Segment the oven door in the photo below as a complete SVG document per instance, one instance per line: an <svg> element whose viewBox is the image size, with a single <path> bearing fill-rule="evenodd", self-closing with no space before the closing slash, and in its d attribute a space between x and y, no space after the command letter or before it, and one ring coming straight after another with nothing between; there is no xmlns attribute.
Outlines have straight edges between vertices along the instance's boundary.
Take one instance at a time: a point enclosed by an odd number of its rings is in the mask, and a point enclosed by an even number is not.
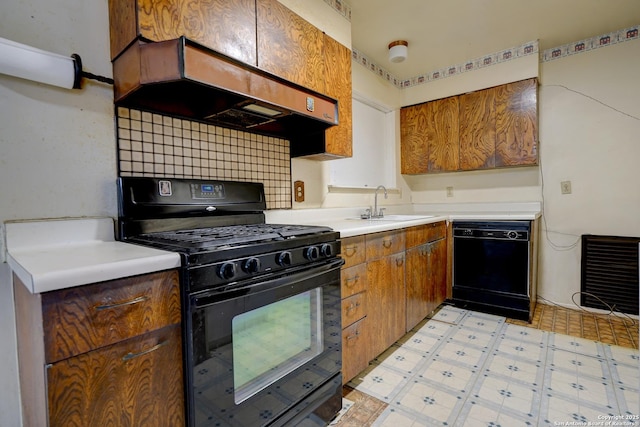
<svg viewBox="0 0 640 427"><path fill-rule="evenodd" d="M341 335L340 270L343 260L338 258L329 262L258 281L230 285L223 289L202 292L190 296L187 335L187 388L190 426L273 426L291 423L309 425L326 425L341 408Z"/></svg>

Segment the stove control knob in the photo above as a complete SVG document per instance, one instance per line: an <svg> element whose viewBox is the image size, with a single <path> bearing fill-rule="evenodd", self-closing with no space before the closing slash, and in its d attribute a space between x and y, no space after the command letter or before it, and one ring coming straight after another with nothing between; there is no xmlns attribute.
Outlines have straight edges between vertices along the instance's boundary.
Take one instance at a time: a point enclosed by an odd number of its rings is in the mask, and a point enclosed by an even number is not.
<svg viewBox="0 0 640 427"><path fill-rule="evenodd" d="M245 260L242 265L242 269L247 273L255 273L259 272L260 268L260 261L258 258L252 257Z"/></svg>
<svg viewBox="0 0 640 427"><path fill-rule="evenodd" d="M220 278L228 280L233 278L235 276L236 272L236 267L235 263L231 262L225 262L219 267L218 274Z"/></svg>
<svg viewBox="0 0 640 427"><path fill-rule="evenodd" d="M507 237L510 239L516 239L518 237L518 233L515 231L511 231L507 232Z"/></svg>
<svg viewBox="0 0 640 427"><path fill-rule="evenodd" d="M283 266L287 266L291 265L292 261L292 259L291 252L287 251L283 251L277 255L277 259L276 260L278 265Z"/></svg>
<svg viewBox="0 0 640 427"><path fill-rule="evenodd" d="M323 244L320 249L320 254L325 257L329 257L332 256L333 252L333 250L330 244Z"/></svg>
<svg viewBox="0 0 640 427"><path fill-rule="evenodd" d="M309 260L313 261L318 259L319 257L319 250L316 246L313 246L306 248L304 252L304 257Z"/></svg>

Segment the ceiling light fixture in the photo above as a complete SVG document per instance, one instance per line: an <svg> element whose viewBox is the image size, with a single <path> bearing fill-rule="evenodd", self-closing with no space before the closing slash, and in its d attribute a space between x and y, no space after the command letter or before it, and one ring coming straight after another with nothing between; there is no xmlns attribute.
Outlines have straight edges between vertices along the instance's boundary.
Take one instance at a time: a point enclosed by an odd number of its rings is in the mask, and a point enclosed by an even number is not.
<svg viewBox="0 0 640 427"><path fill-rule="evenodd" d="M392 42L388 45L389 53L389 61L395 63L402 62L407 59L408 53L408 42L404 40L397 40Z"/></svg>

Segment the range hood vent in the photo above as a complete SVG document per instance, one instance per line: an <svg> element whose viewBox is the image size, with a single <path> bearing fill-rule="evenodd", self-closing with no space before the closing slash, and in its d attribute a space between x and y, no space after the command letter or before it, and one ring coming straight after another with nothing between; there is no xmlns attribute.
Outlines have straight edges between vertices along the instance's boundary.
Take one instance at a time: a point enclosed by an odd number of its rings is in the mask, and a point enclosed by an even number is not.
<svg viewBox="0 0 640 427"><path fill-rule="evenodd" d="M318 136L328 128L337 124L338 101L229 58L182 37L174 40L150 43L137 41L113 61L115 86L114 99L116 105L153 111L165 114L218 124L222 126L264 134L299 140L306 135Z"/></svg>

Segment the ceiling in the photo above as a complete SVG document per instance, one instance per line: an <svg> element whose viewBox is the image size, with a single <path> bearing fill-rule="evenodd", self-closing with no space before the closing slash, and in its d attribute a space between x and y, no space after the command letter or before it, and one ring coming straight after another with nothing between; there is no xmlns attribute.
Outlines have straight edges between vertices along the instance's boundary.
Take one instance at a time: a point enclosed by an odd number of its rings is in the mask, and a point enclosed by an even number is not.
<svg viewBox="0 0 640 427"><path fill-rule="evenodd" d="M539 52L569 43L623 29L640 24L640 0L394 0L346 0L352 9L352 47L401 80L449 66L455 65L531 41L539 40ZM388 61L388 43L400 39L408 41L408 60L395 64Z"/></svg>

